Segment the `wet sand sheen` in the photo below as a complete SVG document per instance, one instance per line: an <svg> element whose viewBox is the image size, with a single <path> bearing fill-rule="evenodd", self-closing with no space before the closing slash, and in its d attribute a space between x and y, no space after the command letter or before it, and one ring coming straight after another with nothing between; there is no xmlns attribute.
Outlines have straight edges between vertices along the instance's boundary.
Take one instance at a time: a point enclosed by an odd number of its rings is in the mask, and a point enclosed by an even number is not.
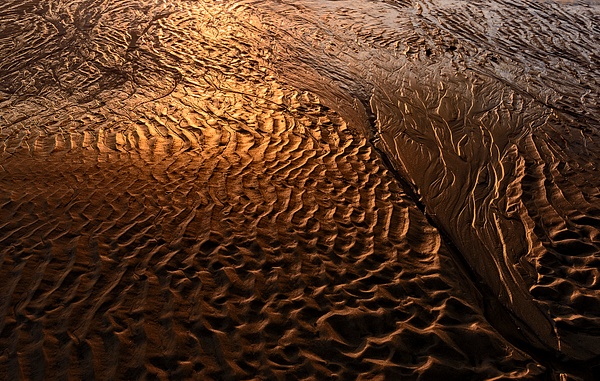
<svg viewBox="0 0 600 381"><path fill-rule="evenodd" d="M366 133L416 197L434 225L442 230L487 289L486 295L504 306L508 314L494 325L507 337L548 365L569 373L581 370L580 377L594 379L598 370L597 286L597 226L595 219L600 192L592 174L596 169L598 112L594 98L598 90L598 44L582 42L598 40L597 30L583 28L598 19L598 6L593 2L558 3L529 1L521 5L510 2L392 2L380 5L309 1L298 7L291 3L271 7L278 12L263 11L266 25L278 25L276 14L284 13L290 29L306 39L289 38L280 44L295 46L296 59L313 67L325 66L319 73L331 79L357 99L373 114L374 127ZM305 15L322 12L331 16L307 23ZM555 241L548 236L553 229L561 232ZM310 49L321 54L306 58ZM558 242L568 237L565 247ZM276 27L268 30L277 36Z"/></svg>
<svg viewBox="0 0 600 381"><path fill-rule="evenodd" d="M409 28L388 25L392 9L410 19L423 14L401 3L344 7L344 2L305 3L301 6L260 2L51 2L44 5L9 1L1 12L12 27L2 29L1 68L0 267L1 287L0 316L0 374L13 379L439 379L535 379L591 376L590 369L570 369L536 353L548 343L539 319L581 347L564 352L568 359L586 360L596 355L597 187L589 181L595 168L584 163L595 149L596 134L557 116L549 106L509 88L494 95L498 80L457 73L456 61L410 61L411 50L389 62L389 41L412 42ZM506 311L522 320L534 347L507 342ZM361 37L341 39L330 20L363 24ZM478 109L480 133L466 132L474 124L447 125ZM486 269L497 255L498 238L506 249L497 274ZM332 18L319 24L310 16L321 12ZM577 132L587 131L584 156ZM389 84L398 78L389 73L402 74L403 86ZM565 141L549 128L570 133ZM368 129L373 122L378 130L377 140ZM512 218L495 213L504 207ZM540 308L539 318L528 308Z"/></svg>
<svg viewBox="0 0 600 381"><path fill-rule="evenodd" d="M2 373L30 379L35 377L156 378L176 377L210 379L299 378L354 378L359 376L414 377L418 374L431 378L449 372L461 376L479 375L488 378L503 374L522 376L542 371L525 355L513 349L482 319L475 290L463 291L461 272L448 255L436 231L405 196L364 138L352 134L341 119L309 95L290 92L282 100L287 109L304 109L298 116L274 106L243 115L260 119L254 128L220 117L218 123L184 133L171 123L168 136L159 135L160 118L134 131L101 133L93 144L60 151L40 137L29 145L54 149L50 156L38 151L19 150L5 156L3 180L3 278L9 280L5 287L3 345L15 349L4 357ZM129 142L130 150L115 150L115 141ZM163 119L183 115L174 111L160 114ZM218 94L206 94L206 100L218 98Z"/></svg>

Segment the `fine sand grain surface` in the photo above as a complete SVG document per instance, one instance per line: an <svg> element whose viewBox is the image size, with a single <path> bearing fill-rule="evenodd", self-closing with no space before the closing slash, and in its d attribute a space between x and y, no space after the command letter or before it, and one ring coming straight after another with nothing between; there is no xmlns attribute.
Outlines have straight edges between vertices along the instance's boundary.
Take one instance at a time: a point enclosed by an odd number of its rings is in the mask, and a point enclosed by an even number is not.
<svg viewBox="0 0 600 381"><path fill-rule="evenodd" d="M417 1L5 0L0 3L0 380L596 380L600 378L600 182L597 171L600 164L600 6L592 1Z"/></svg>

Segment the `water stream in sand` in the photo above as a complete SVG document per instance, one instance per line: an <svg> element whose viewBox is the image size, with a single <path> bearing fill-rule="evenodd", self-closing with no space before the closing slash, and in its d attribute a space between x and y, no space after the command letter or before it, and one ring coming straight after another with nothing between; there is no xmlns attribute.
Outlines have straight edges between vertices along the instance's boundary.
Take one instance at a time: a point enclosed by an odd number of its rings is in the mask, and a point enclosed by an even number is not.
<svg viewBox="0 0 600 381"><path fill-rule="evenodd" d="M593 379L598 376L600 298L598 294L600 195L596 173L599 160L600 5L591 1L206 1L95 0L5 1L0 6L0 279L0 348L0 373L12 379L165 379L174 377L204 379L440 379Z"/></svg>

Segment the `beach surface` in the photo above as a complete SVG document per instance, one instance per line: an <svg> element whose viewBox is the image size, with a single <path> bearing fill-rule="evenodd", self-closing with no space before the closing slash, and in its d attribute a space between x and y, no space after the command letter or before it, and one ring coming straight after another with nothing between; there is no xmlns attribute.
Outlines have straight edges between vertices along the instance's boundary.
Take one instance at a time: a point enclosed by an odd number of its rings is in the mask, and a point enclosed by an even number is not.
<svg viewBox="0 0 600 381"><path fill-rule="evenodd" d="M0 379L11 380L561 380L597 380L600 376L600 82L600 5L594 1L337 1L35 0L5 0L0 8Z"/></svg>

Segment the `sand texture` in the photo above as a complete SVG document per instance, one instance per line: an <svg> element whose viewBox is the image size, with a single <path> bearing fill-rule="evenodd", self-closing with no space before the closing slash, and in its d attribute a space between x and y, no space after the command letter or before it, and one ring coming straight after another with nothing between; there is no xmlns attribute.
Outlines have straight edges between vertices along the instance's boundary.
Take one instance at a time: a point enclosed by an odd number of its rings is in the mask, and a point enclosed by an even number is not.
<svg viewBox="0 0 600 381"><path fill-rule="evenodd" d="M600 182L597 171L600 164L600 6L592 1L328 1L4 0L0 5L0 380L597 380L600 376Z"/></svg>

